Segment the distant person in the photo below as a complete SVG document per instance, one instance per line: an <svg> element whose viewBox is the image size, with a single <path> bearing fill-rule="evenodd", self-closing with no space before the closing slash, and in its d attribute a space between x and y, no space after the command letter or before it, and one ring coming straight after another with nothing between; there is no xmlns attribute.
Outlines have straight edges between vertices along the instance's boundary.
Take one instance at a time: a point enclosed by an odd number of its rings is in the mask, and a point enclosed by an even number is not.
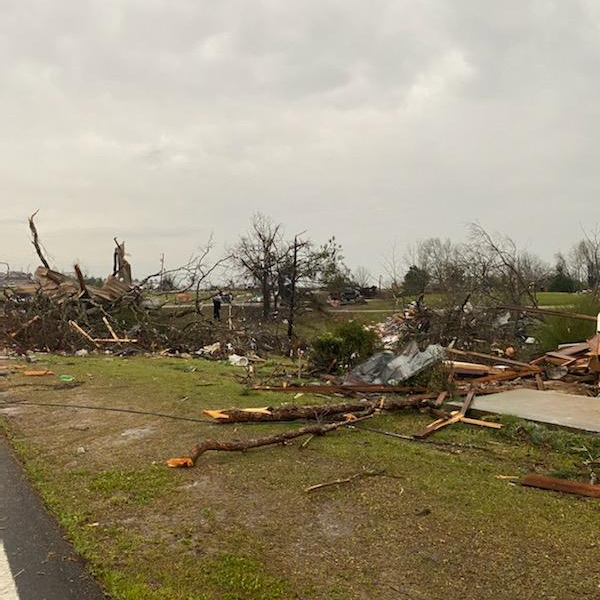
<svg viewBox="0 0 600 600"><path fill-rule="evenodd" d="M213 318L216 322L221 320L221 316L220 314L223 297L222 298L223 293L220 289L213 298Z"/></svg>

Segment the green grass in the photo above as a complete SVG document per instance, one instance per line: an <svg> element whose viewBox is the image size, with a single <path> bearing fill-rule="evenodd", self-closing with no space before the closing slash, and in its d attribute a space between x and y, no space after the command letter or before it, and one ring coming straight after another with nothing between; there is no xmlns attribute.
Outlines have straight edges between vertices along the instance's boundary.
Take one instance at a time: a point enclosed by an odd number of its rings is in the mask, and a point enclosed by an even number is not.
<svg viewBox="0 0 600 600"><path fill-rule="evenodd" d="M592 455L600 453L597 436L578 435L502 417L506 429L496 432L456 423L423 443L403 441L356 429L345 429L313 440L302 450L299 442L241 453L206 453L192 470L166 469L165 458L185 455L201 438L230 439L256 437L301 426L297 424L216 425L79 409L26 407L10 417L4 427L36 488L113 600L357 600L365 598L394 599L400 588L406 597L459 600L467 587L478 600L548 599L581 600L595 597L598 583L593 569L600 518L599 502L514 486L497 475L521 476L530 471L586 478L584 445ZM288 402L306 403L325 402L321 396L249 391L234 378L245 371L220 362L143 357L123 359L101 356L84 358L40 356L40 363L59 373L71 373L82 386L62 391L47 385L57 378L41 381L16 375L2 383L13 398L44 402L130 408L201 418L203 408L266 406ZM411 412L376 416L366 426L408 434L416 432L433 419L427 415ZM390 476L369 477L306 494L306 486L349 476L363 469L381 469ZM275 369L274 362L258 369L259 377ZM286 361L282 367L294 373L294 364Z"/></svg>
<svg viewBox="0 0 600 600"><path fill-rule="evenodd" d="M92 475L89 488L101 496L110 498L113 503L129 502L137 504L146 504L151 501L168 487L170 479L164 470L156 467L151 467L146 469L136 470L104 470Z"/></svg>
<svg viewBox="0 0 600 600"><path fill-rule="evenodd" d="M186 600L288 600L290 591L287 585L278 579L267 574L261 564L251 558L231 553L222 553L209 561L198 561L196 567L197 573L194 579L202 581L203 593L187 595ZM109 571L104 576L107 591L114 597L123 600L168 600L179 596L177 588L182 584L178 579L179 571L175 569L174 576L161 578L160 586L148 584L141 577L133 579L122 571Z"/></svg>
<svg viewBox="0 0 600 600"><path fill-rule="evenodd" d="M581 295L565 292L537 292L537 299L540 306L551 306L558 307L572 305Z"/></svg>
<svg viewBox="0 0 600 600"><path fill-rule="evenodd" d="M596 322L560 317L546 317L533 333L534 337L538 340L541 351L555 350L559 344L581 342L593 336L596 330ZM576 295L572 305L562 307L564 311L595 316L600 312L600 302L588 295Z"/></svg>

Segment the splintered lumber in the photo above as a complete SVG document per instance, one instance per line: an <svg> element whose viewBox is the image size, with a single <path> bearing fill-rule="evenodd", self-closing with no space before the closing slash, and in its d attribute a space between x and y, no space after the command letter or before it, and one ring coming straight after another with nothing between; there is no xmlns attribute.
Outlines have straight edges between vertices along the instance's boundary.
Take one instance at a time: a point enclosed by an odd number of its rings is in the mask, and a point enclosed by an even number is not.
<svg viewBox="0 0 600 600"><path fill-rule="evenodd" d="M463 418L459 411L453 411L449 417L445 418L441 418L433 422L420 431L416 433L413 437L420 439L426 438L440 429L446 426L459 421Z"/></svg>
<svg viewBox="0 0 600 600"><path fill-rule="evenodd" d="M463 416L460 420L460 422L494 429L500 429L503 427L502 424L494 422L477 419Z"/></svg>
<svg viewBox="0 0 600 600"><path fill-rule="evenodd" d="M69 325L76 331L97 347L98 345L94 339L73 320L69 320Z"/></svg>
<svg viewBox="0 0 600 600"><path fill-rule="evenodd" d="M102 320L108 330L110 334L114 340L118 340L119 339L117 335L110 324L108 320L105 316L104 317L103 315Z"/></svg>
<svg viewBox="0 0 600 600"><path fill-rule="evenodd" d="M434 407L438 407L442 406L445 400L448 395L448 391L442 391L438 396L435 401L434 403Z"/></svg>
<svg viewBox="0 0 600 600"><path fill-rule="evenodd" d="M10 332L10 337L14 339L17 335L26 329L31 325L41 319L40 315L36 315L18 328L17 330L11 333Z"/></svg>
<svg viewBox="0 0 600 600"><path fill-rule="evenodd" d="M469 409L475 397L475 392L473 391L469 391L469 392L465 398L460 410L460 414L464 417Z"/></svg>
<svg viewBox="0 0 600 600"><path fill-rule="evenodd" d="M437 431L451 424L458 422L486 427L496 429L502 428L502 424L467 417L459 411L452 411L447 417L443 417L433 422L417 433L412 437L419 439L423 439L431 435Z"/></svg>
<svg viewBox="0 0 600 600"><path fill-rule="evenodd" d="M425 388L420 387L402 386L395 386L376 384L333 385L298 385L266 386L258 385L253 387L254 390L264 391L316 393L403 393L424 392Z"/></svg>
<svg viewBox="0 0 600 600"><path fill-rule="evenodd" d="M490 375L473 379L468 383L475 384L488 383L492 382L505 381L533 375L540 372L537 367L531 366L531 368L527 370L517 371L509 371L499 374Z"/></svg>
<svg viewBox="0 0 600 600"><path fill-rule="evenodd" d="M45 369L43 370L25 370L21 372L25 376L43 376L54 375L53 371Z"/></svg>
<svg viewBox="0 0 600 600"><path fill-rule="evenodd" d="M536 385L538 390L543 391L545 390L545 387L544 382L540 374L539 373L535 375L535 377Z"/></svg>
<svg viewBox="0 0 600 600"><path fill-rule="evenodd" d="M600 485L595 485L569 480L532 474L529 474L520 481L521 485L531 487L555 491L589 497L600 498Z"/></svg>
<svg viewBox="0 0 600 600"><path fill-rule="evenodd" d="M300 406L289 404L276 407L244 408L246 409L234 408L215 410L204 410L202 413L222 423L230 423L268 421L291 421L299 419L322 419L330 416L374 409L392 411L421 406L437 395L433 394L422 394L406 398L395 399L383 398L376 400L357 399L333 404L324 404Z"/></svg>
<svg viewBox="0 0 600 600"><path fill-rule="evenodd" d="M311 425L261 438L253 438L244 440L226 441L220 441L212 439L208 439L201 442L193 448L188 461L180 459L178 461L168 460L167 465L175 467L189 467L195 465L200 456L208 451L244 451L250 449L269 445L282 444L293 439L308 435L316 435L321 436L344 426L358 422L370 417L373 411L370 414L366 414L351 421L345 420L323 425Z"/></svg>
<svg viewBox="0 0 600 600"><path fill-rule="evenodd" d="M449 360L447 360L442 363L456 374L465 375L490 375L503 374L507 370L477 363Z"/></svg>
<svg viewBox="0 0 600 600"><path fill-rule="evenodd" d="M93 338L74 321L70 320L69 325L76 331L97 347L101 343L137 343L137 338L118 338L110 326L107 320L103 317L105 324L108 326L110 333L114 336L110 338Z"/></svg>
<svg viewBox="0 0 600 600"><path fill-rule="evenodd" d="M445 348L445 352L455 355L482 359L492 361L499 364L523 368L529 370L536 369L531 364L503 357L498 357L483 353L472 351L468 351L452 348ZM537 368L538 372L542 370L541 368Z"/></svg>

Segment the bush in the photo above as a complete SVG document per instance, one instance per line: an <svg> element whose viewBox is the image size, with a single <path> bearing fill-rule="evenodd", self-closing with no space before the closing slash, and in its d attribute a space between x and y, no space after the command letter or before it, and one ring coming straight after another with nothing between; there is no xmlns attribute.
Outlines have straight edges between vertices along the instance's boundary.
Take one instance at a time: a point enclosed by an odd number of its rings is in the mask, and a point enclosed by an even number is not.
<svg viewBox="0 0 600 600"><path fill-rule="evenodd" d="M333 370L348 369L355 365L358 361L366 359L379 349L379 337L375 331L365 329L363 325L353 321L338 325L333 329L322 334L313 340L310 358L313 365L317 368L328 372Z"/></svg>
<svg viewBox="0 0 600 600"><path fill-rule="evenodd" d="M556 349L559 344L581 342L593 336L596 330L595 322L559 317L547 317L536 329L533 335L539 341L541 351L548 351ZM600 302L591 295L583 294L574 298L573 306L561 308L562 311L596 316L600 310Z"/></svg>

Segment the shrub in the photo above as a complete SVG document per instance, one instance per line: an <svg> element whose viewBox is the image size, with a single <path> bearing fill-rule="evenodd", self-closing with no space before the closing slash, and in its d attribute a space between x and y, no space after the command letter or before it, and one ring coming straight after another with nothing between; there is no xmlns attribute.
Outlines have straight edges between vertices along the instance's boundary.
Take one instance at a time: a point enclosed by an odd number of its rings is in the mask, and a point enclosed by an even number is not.
<svg viewBox="0 0 600 600"><path fill-rule="evenodd" d="M352 321L337 326L330 331L324 332L312 341L311 362L316 368L326 371L345 369L349 369L360 360L364 360L379 349L379 339L376 332L365 328L362 324Z"/></svg>

